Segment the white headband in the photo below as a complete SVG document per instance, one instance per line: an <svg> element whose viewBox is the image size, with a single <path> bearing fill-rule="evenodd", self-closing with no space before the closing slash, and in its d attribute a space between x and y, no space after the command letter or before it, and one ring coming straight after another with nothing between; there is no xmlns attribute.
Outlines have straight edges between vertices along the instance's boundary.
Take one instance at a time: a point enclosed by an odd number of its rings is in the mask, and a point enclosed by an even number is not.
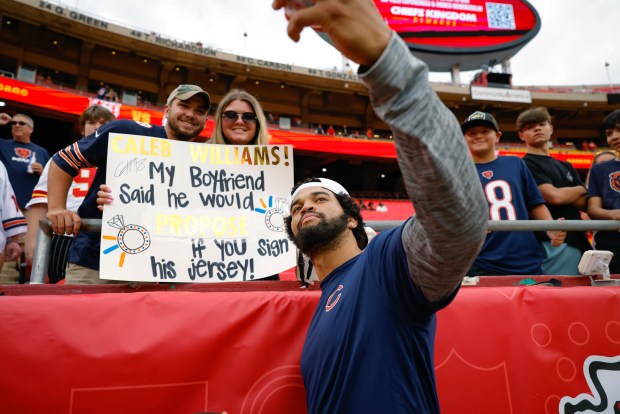
<svg viewBox="0 0 620 414"><path fill-rule="evenodd" d="M306 188L313 187L321 187L329 190L335 194L349 194L343 186L335 181L329 179L323 178L318 178L319 182L311 182L305 183L299 186L291 196L289 202L289 209L292 204L295 197L300 191Z"/></svg>

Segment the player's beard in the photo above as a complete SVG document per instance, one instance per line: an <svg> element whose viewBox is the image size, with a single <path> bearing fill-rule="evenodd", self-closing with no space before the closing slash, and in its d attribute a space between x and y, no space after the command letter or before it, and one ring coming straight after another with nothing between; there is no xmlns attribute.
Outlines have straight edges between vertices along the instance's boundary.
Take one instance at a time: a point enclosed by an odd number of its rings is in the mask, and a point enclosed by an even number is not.
<svg viewBox="0 0 620 414"><path fill-rule="evenodd" d="M348 224L348 218L347 214L343 212L342 214L331 219L326 219L322 213L315 213L321 218L317 224L309 225L299 228L295 243L301 252L311 256L319 252L331 250L338 246L342 239L345 233L349 229Z"/></svg>

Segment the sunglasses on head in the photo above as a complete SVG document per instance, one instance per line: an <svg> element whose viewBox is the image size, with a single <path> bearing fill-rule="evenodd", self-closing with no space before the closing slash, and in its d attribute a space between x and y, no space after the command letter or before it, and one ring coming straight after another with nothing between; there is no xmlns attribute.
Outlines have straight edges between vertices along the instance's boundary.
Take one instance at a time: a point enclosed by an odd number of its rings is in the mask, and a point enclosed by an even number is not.
<svg viewBox="0 0 620 414"><path fill-rule="evenodd" d="M11 121L10 120L9 125L13 126L14 125L23 126L25 125L30 126L27 122L21 121Z"/></svg>
<svg viewBox="0 0 620 414"><path fill-rule="evenodd" d="M223 113L223 117L229 120L233 121L237 121L239 116L241 116L241 119L245 122L254 122L258 119L255 113L251 112L238 113L234 111L224 111Z"/></svg>

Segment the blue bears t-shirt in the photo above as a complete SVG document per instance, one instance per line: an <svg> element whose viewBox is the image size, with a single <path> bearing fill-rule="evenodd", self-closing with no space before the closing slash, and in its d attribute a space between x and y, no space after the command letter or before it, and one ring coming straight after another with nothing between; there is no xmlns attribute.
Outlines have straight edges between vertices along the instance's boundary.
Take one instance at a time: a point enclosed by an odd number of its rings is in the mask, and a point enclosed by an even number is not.
<svg viewBox="0 0 620 414"><path fill-rule="evenodd" d="M434 358L434 344L436 325L435 312L449 304L454 295L436 304L429 303L412 281L401 238L404 224L395 229L383 232L376 236L361 254L351 259L337 268L321 282L322 294L309 328L303 350L301 365L307 396L308 413L388 413L392 414L439 413L439 406L435 389Z"/></svg>
<svg viewBox="0 0 620 414"><path fill-rule="evenodd" d="M155 126L128 120L117 120L102 126L94 133L63 149L53 156L54 162L67 173L73 176L77 175L81 168L87 168L98 167L96 174L85 198L78 211L78 215L82 218L90 218L101 219L102 213L97 207L96 200L100 185L105 183L106 177L109 133L114 133L147 136L161 138L167 138L164 126ZM100 233L80 231L74 241L69 254L69 263L77 264L95 270L99 270L100 242Z"/></svg>
<svg viewBox="0 0 620 414"><path fill-rule="evenodd" d="M31 142L27 143L23 143L10 139L0 139L0 160L5 166L20 208L25 209L32 196L32 192L40 177L38 173L28 173L27 169L33 157L36 153L35 162L45 165L49 160L50 156L46 149L38 145Z"/></svg>
<svg viewBox="0 0 620 414"><path fill-rule="evenodd" d="M532 175L523 160L514 156L499 156L496 160L486 163L475 164L486 197L489 204L490 220L529 220L529 210L546 202L543 198ZM478 256L473 265L495 275L539 275L543 273L542 268L543 256L541 247L534 233L529 231L490 231Z"/></svg>
<svg viewBox="0 0 620 414"><path fill-rule="evenodd" d="M611 210L620 209L620 161L615 160L611 160L603 163L593 165L590 174L588 193L588 197L600 197L602 209ZM620 247L620 233L617 231L597 231L594 235L594 239L597 246L616 247Z"/></svg>

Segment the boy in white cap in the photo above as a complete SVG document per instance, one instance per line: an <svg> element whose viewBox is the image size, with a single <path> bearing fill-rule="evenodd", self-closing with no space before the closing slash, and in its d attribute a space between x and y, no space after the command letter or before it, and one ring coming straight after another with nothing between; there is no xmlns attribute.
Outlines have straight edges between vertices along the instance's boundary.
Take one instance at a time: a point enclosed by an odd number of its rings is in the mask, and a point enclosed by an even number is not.
<svg viewBox="0 0 620 414"><path fill-rule="evenodd" d="M530 219L553 220L542 196L528 168L518 156L498 156L496 147L502 134L494 117L489 113L477 111L469 116L461 126L465 139L478 173L489 206L490 220L526 220ZM533 232L523 231L488 232L484 245L474 263L468 272L468 276L503 275L543 275L542 263L543 259L542 249ZM553 246L560 246L566 237L566 232L547 232Z"/></svg>

